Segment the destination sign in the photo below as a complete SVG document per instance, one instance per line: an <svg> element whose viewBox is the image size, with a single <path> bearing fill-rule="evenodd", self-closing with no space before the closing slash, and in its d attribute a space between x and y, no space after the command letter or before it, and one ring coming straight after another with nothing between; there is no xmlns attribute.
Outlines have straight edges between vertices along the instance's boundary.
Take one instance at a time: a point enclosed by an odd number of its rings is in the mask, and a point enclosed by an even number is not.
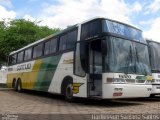
<svg viewBox="0 0 160 120"><path fill-rule="evenodd" d="M116 22L111 21L107 20L105 20L105 25L103 26L104 28L103 28L105 32L109 32L124 36L129 38L135 41L143 42L146 43L145 39L143 39L142 34L143 33L139 30L135 28L131 27L127 25ZM105 28L106 26L108 28Z"/></svg>

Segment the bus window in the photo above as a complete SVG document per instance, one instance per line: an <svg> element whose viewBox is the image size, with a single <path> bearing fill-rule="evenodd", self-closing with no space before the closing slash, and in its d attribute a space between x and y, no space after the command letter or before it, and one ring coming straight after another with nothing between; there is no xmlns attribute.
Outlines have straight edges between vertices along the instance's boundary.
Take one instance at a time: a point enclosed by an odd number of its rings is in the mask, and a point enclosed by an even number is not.
<svg viewBox="0 0 160 120"><path fill-rule="evenodd" d="M24 60L28 60L31 59L32 53L32 48L28 48L30 49L25 50Z"/></svg>
<svg viewBox="0 0 160 120"><path fill-rule="evenodd" d="M60 37L59 52L60 51L66 50L66 47L67 35L64 35Z"/></svg>
<svg viewBox="0 0 160 120"><path fill-rule="evenodd" d="M43 55L42 54L43 44L41 43L42 44L38 44L38 45L34 47L33 52L33 58L39 57Z"/></svg>
<svg viewBox="0 0 160 120"><path fill-rule="evenodd" d="M11 56L11 64L15 64L16 63L17 55L18 54L15 54Z"/></svg>
<svg viewBox="0 0 160 120"><path fill-rule="evenodd" d="M83 26L82 24L81 35L81 40L85 40L85 37L86 39L88 35L89 37L89 24L84 24Z"/></svg>
<svg viewBox="0 0 160 120"><path fill-rule="evenodd" d="M50 45L50 41L46 41L48 42L45 42L44 54L47 55L49 54Z"/></svg>
<svg viewBox="0 0 160 120"><path fill-rule="evenodd" d="M71 49L74 48L76 40L77 40L77 30L73 30L75 31L70 31L72 32L68 33L67 42L67 49Z"/></svg>
<svg viewBox="0 0 160 120"><path fill-rule="evenodd" d="M81 34L81 40L86 40L87 39L94 38L100 35L101 31L100 27L101 29L100 25L101 27L101 24L99 20L95 20L97 21L91 21L93 22L86 23L82 25Z"/></svg>
<svg viewBox="0 0 160 120"><path fill-rule="evenodd" d="M54 39L50 41L50 48L49 46L50 50L50 53L55 53L57 48L57 38L54 38Z"/></svg>
<svg viewBox="0 0 160 120"><path fill-rule="evenodd" d="M23 60L24 51L22 51L18 53L17 63L18 62L22 62Z"/></svg>

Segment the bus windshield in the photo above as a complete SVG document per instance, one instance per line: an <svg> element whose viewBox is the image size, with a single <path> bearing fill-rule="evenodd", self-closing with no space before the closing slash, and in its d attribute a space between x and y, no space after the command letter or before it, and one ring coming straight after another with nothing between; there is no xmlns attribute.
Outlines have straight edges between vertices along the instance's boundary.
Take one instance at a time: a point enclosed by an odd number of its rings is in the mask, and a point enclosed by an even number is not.
<svg viewBox="0 0 160 120"><path fill-rule="evenodd" d="M160 49L160 44L153 42L149 42L150 54L151 68L153 73L155 70L155 72L160 71L160 51L159 47Z"/></svg>
<svg viewBox="0 0 160 120"><path fill-rule="evenodd" d="M106 40L107 49L107 53L105 57L105 72L117 72L129 74L140 74L144 75L149 74L151 73L150 68L150 66L148 54L148 49L146 45L132 41L126 40L121 38L111 37L107 37Z"/></svg>

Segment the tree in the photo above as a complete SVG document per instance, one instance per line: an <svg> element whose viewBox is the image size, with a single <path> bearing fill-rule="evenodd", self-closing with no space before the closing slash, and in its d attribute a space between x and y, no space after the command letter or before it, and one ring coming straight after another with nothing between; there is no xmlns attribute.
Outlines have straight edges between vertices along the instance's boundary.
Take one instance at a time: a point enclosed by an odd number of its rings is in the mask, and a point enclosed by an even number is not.
<svg viewBox="0 0 160 120"><path fill-rule="evenodd" d="M6 28L5 23L4 21L0 21L0 45L3 43L5 36L6 32ZM2 49L0 49L0 65L2 62L2 58L6 57L2 54ZM0 46L0 47L1 47L2 46Z"/></svg>
<svg viewBox="0 0 160 120"><path fill-rule="evenodd" d="M15 20L11 20L8 25L5 25L3 20L0 23L0 61L4 61L3 62L7 60L7 57L10 52L18 49L29 44L47 36L53 34L61 29L56 28L52 29L46 26L37 26L35 22L27 21L23 19L17 19Z"/></svg>

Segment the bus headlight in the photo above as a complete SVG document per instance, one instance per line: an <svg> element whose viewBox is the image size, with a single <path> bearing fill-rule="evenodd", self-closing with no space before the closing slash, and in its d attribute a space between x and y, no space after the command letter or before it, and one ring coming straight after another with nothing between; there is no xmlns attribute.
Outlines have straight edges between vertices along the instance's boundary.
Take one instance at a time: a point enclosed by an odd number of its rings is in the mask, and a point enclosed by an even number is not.
<svg viewBox="0 0 160 120"><path fill-rule="evenodd" d="M160 83L160 80L156 79L154 79L153 78L152 83Z"/></svg>
<svg viewBox="0 0 160 120"><path fill-rule="evenodd" d="M106 81L108 83L126 83L125 79L119 78L107 78Z"/></svg>

